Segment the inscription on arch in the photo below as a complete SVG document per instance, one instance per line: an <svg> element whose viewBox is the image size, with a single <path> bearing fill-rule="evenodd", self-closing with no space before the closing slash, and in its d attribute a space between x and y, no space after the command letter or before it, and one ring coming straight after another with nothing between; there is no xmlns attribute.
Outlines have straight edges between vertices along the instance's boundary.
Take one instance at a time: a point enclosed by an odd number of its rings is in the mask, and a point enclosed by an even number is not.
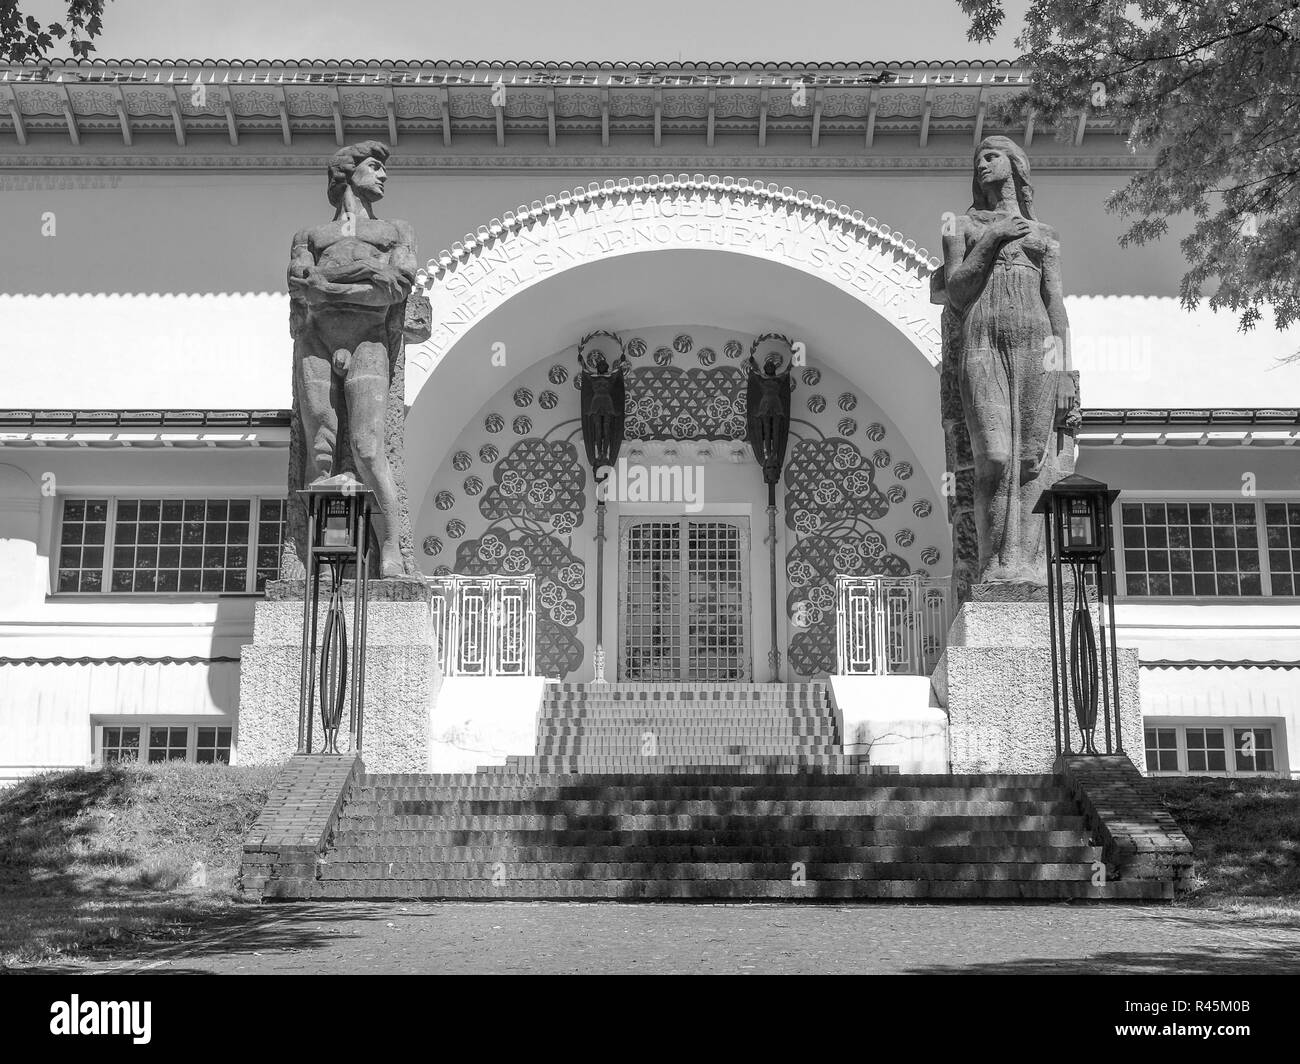
<svg viewBox="0 0 1300 1064"><path fill-rule="evenodd" d="M679 179L610 182L572 191L506 214L430 261L420 277L431 301L432 333L430 340L408 352L408 404L461 337L520 291L574 267L600 259L657 250L709 249L756 257L798 269L839 288L891 322L934 365L941 355L938 309L929 303L929 274L939 263L900 233L835 203L772 186L682 175Z"/></svg>

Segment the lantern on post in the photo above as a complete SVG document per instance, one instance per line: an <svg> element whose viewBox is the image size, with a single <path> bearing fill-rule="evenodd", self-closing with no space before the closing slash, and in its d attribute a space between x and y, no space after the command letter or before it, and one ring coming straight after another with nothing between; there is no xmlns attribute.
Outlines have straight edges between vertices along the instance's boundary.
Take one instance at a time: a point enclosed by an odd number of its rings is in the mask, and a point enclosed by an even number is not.
<svg viewBox="0 0 1300 1064"><path fill-rule="evenodd" d="M1057 754L1071 754L1070 707L1081 735L1079 752L1086 754L1123 753L1120 719L1117 645L1115 633L1112 507L1119 492L1098 481L1073 473L1044 490L1033 510L1044 515L1048 568L1048 596ZM1104 751L1097 747L1098 712L1100 708L1104 727ZM1096 595L1098 624L1094 625L1090 598ZM1067 594L1071 599L1068 639L1065 616Z"/></svg>
<svg viewBox="0 0 1300 1064"><path fill-rule="evenodd" d="M610 482L624 438L626 415L626 387L624 375L629 366L621 339L613 332L597 330L582 338L578 346L581 423L585 449L595 482L596 510L596 584L595 607L596 645L594 657L594 681L604 683L605 655L603 644L604 555L606 502Z"/></svg>
<svg viewBox="0 0 1300 1064"><path fill-rule="evenodd" d="M318 697L323 736L323 753L340 754L339 737L345 705L348 709L349 751L360 751L363 737L364 671L369 574L374 544L371 519L377 504L375 494L344 473L299 491L307 511L307 547L298 743L298 753L312 752L313 706ZM353 576L353 634L350 648L344 594L349 567ZM320 630L321 570L329 572L329 598Z"/></svg>

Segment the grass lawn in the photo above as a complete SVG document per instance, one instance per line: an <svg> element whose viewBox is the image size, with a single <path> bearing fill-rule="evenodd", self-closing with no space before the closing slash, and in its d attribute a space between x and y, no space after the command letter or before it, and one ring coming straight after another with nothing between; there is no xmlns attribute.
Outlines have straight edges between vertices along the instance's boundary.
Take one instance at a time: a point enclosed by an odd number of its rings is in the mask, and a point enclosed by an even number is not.
<svg viewBox="0 0 1300 1064"><path fill-rule="evenodd" d="M68 961L87 948L140 936L157 938L187 934L196 922L229 908L238 898L234 892L243 836L262 807L277 769L176 763L67 771L28 778L0 793L0 970Z"/></svg>
<svg viewBox="0 0 1300 1064"><path fill-rule="evenodd" d="M1162 777L1151 779L1169 811L1190 838L1194 852L1193 884L1185 904L1227 909L1270 920L1300 923L1300 781L1265 778Z"/></svg>

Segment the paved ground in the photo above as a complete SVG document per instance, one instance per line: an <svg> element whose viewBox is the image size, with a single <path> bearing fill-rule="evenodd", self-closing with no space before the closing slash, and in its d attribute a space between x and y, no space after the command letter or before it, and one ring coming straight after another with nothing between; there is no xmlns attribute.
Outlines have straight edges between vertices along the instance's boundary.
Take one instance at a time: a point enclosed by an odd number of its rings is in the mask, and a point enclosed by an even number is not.
<svg viewBox="0 0 1300 1064"><path fill-rule="evenodd" d="M93 961L90 971L246 974L364 973L1071 973L1300 973L1300 927L1278 928L1223 913L1161 907L1073 905L1018 906L928 905L799 906L779 905L450 902L446 903L344 903L332 905L271 905L239 910L218 929L180 946L140 947L131 955Z"/></svg>

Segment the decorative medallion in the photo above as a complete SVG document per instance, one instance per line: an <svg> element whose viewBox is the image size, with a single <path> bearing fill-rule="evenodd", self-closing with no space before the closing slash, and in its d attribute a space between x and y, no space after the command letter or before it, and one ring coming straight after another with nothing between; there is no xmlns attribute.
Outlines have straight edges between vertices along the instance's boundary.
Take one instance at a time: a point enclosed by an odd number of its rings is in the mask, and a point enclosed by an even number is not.
<svg viewBox="0 0 1300 1064"><path fill-rule="evenodd" d="M443 548L442 541L435 536L428 536L423 540L422 547L424 554L431 556L435 556L441 552Z"/></svg>
<svg viewBox="0 0 1300 1064"><path fill-rule="evenodd" d="M440 510L448 510L454 507L455 503L455 497L452 492L444 490L437 493L434 500L436 508Z"/></svg>
<svg viewBox="0 0 1300 1064"><path fill-rule="evenodd" d="M837 430L840 435L846 437L852 436L857 430L857 423L854 419L846 417L840 420L837 424Z"/></svg>
<svg viewBox="0 0 1300 1064"><path fill-rule="evenodd" d="M821 414L826 408L826 401L823 395L815 394L808 398L806 405L808 410L815 414Z"/></svg>
<svg viewBox="0 0 1300 1064"><path fill-rule="evenodd" d="M548 379L552 384L559 385L568 380L568 369L563 365L558 363L551 366L548 372Z"/></svg>
<svg viewBox="0 0 1300 1064"><path fill-rule="evenodd" d="M900 480L908 480L913 474L914 470L912 464L905 461L901 461L895 465L894 470L895 477Z"/></svg>
<svg viewBox="0 0 1300 1064"><path fill-rule="evenodd" d="M554 391L548 390L543 390L538 397L538 402L540 407L545 410L549 410L553 409L558 405L559 399L558 395Z"/></svg>
<svg viewBox="0 0 1300 1064"><path fill-rule="evenodd" d="M484 427L487 432L495 434L501 432L505 426L505 422L501 415L494 413L490 413L484 420Z"/></svg>
<svg viewBox="0 0 1300 1064"><path fill-rule="evenodd" d="M532 392L528 388L520 387L513 393L513 400L516 406L521 407L528 407L533 401L534 397Z"/></svg>
<svg viewBox="0 0 1300 1064"><path fill-rule="evenodd" d="M491 465L496 462L499 456L499 449L494 445L489 443L483 445L479 451L479 458L482 463Z"/></svg>
<svg viewBox="0 0 1300 1064"><path fill-rule="evenodd" d="M472 458L468 452L462 450L455 453L452 460L453 468L462 472L468 470L472 464Z"/></svg>
<svg viewBox="0 0 1300 1064"><path fill-rule="evenodd" d="M512 428L515 434L522 436L528 435L532 430L532 420L523 414L515 417L512 423Z"/></svg>

